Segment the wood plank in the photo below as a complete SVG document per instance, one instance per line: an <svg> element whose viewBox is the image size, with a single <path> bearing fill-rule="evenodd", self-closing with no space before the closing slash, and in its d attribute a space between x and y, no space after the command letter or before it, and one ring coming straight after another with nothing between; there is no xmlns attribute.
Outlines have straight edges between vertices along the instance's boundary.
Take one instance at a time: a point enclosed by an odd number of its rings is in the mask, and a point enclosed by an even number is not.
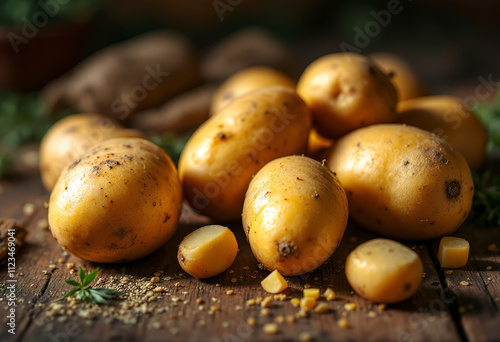
<svg viewBox="0 0 500 342"><path fill-rule="evenodd" d="M290 296L300 296L305 283L323 289L330 285L337 292L339 299L328 303L332 311L323 315L312 313L308 318L300 319L293 324L286 323L280 324L280 333L275 336L266 335L262 330L262 325L272 321L279 315L293 315L298 311L288 302L274 302L270 317L261 317L260 306L247 307L245 303L247 299L267 296L260 286L260 282L269 272L260 269L245 240L241 225L237 223L231 226L238 239L240 251L233 267L234 273L227 272L218 277L204 281L199 281L187 276L178 277L182 271L175 259L177 245L185 235L202 225L208 223L208 219L190 214L183 215L182 223L173 239L158 251L147 257L133 263L114 265L99 265L103 270L100 276L104 281L125 275L134 280L151 277L159 269L164 271L158 284L168 290L170 295L164 295L157 301L146 304L152 312L135 314L137 325L126 324L117 319L110 321L101 315L89 320L75 315L66 319L47 317L50 310L49 302L63 294L68 288L63 279L75 277L66 267L57 265L57 258L91 269L98 265L64 254L48 231L35 231L37 219L46 215L46 211L40 209L29 225L28 246L20 260L20 270L24 273L19 296L26 299L19 307L19 314L24 317L17 327L25 332L16 340L29 341L34 340L49 341L66 336L80 341L101 340L138 340L151 341L162 340L167 336L194 341L202 339L227 340L254 340L296 339L298 333L307 331L320 340L335 336L340 340L365 339L376 341L406 340L421 341L431 339L437 334L445 341L454 341L460 338L447 305L435 307L443 295L435 269L426 248L416 248L424 261L426 274L422 288L417 295L407 302L391 306L382 313L376 305L368 302L353 294L345 278L343 267L346 256L354 246L375 236L350 225L341 246L330 261L318 270L304 276L289 278L290 289L286 293ZM337 320L345 315L352 328L344 330L336 325ZM357 310L345 313L343 303L356 302ZM51 263L59 266L47 276L42 274L41 270L48 270ZM251 328L246 322L248 317L256 317L257 325ZM219 306L220 310L209 316L207 309L213 305ZM205 310L198 310L197 298L204 298ZM181 299L178 306L171 308L173 295ZM47 199L47 194L43 193L36 198L40 202ZM121 301L115 301L112 306L119 309ZM230 288L236 294L229 296L225 294ZM204 319L206 324L199 327L199 319ZM28 181L21 186L34 188ZM367 315L374 310L376 317L371 318ZM21 210L23 201L19 201L17 211ZM155 312L167 307L169 312ZM78 336L71 336L74 331L79 331ZM242 306L244 310L236 310L237 305ZM212 298L216 298L222 302L212 302ZM8 186L6 194L10 195L11 190ZM83 305L79 305L79 311L85 309ZM180 287L175 286L176 281L180 283ZM181 310L184 316L178 316Z"/></svg>
<svg viewBox="0 0 500 342"><path fill-rule="evenodd" d="M498 250L500 246L500 227L478 227L468 224L452 235L467 239L470 244L470 252L469 261L466 267L449 272L443 271L446 286L456 299L457 310L460 314L460 321L466 334L471 342L488 341L500 341L500 277L499 273L500 267L500 254ZM433 250L437 253L439 241L434 241ZM496 244L497 250L488 250L488 246ZM471 285L460 285L464 281Z"/></svg>

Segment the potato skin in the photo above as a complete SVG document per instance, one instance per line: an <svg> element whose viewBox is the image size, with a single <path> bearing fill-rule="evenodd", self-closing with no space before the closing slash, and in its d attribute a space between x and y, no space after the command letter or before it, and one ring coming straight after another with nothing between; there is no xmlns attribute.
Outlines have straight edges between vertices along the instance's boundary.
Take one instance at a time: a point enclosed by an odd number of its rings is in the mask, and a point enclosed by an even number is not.
<svg viewBox="0 0 500 342"><path fill-rule="evenodd" d="M476 170L480 168L486 156L486 148L488 140L488 135L487 131L478 118L470 111L465 108L459 98L448 96L429 96L409 100L398 103L398 122L424 129L437 135L446 140L462 154L468 163L471 169Z"/></svg>
<svg viewBox="0 0 500 342"><path fill-rule="evenodd" d="M260 66L261 67L251 67L240 71L234 74L221 84L214 95L211 106L212 116L235 99L254 90L275 85L280 85L291 89L295 89L295 82L285 74L272 68Z"/></svg>
<svg viewBox="0 0 500 342"><path fill-rule="evenodd" d="M310 114L306 105L293 90L280 86L273 86L254 91L235 100L202 125L193 135L182 152L179 162L179 173L186 198L194 209L217 220L228 221L240 218L245 194L253 175L269 161L287 155L305 153L311 122Z"/></svg>
<svg viewBox="0 0 500 342"><path fill-rule="evenodd" d="M413 127L396 124L382 124L359 129L338 140L331 150L327 158L327 165L337 175L345 190L348 198L351 218L370 230L394 239L417 240L431 239L453 232L464 222L470 211L474 189L470 170L464 158L450 145L444 140L426 131Z"/></svg>
<svg viewBox="0 0 500 342"><path fill-rule="evenodd" d="M320 163L310 158L302 156L287 156L270 162L255 175L246 193L243 214L243 227L253 253L260 263L270 270L278 270L281 274L289 276L299 275L312 271L324 263L334 252L342 239L348 219L348 206L345 193L338 180L331 171Z"/></svg>
<svg viewBox="0 0 500 342"><path fill-rule="evenodd" d="M422 261L417 253L404 245L392 240L378 238L367 241L356 247L348 256L346 260L345 271L347 280L353 289L360 295L365 298L377 303L396 303L407 299L413 295L418 289L422 281L423 269Z"/></svg>
<svg viewBox="0 0 500 342"><path fill-rule="evenodd" d="M104 141L112 138L125 137L144 137L138 130L127 129L110 119L97 114L75 114L62 119L52 126L43 138L40 147L40 168L42 181L45 187L48 191L52 190L59 176L65 167L76 160L83 154L95 146Z"/></svg>
<svg viewBox="0 0 500 342"><path fill-rule="evenodd" d="M323 137L335 139L358 128L374 124L393 122L396 118L396 105L398 100L396 91L389 79L368 57L352 53L336 53L321 57L309 65L302 74L297 85L297 92L304 100L310 109L313 117L314 126Z"/></svg>
<svg viewBox="0 0 500 342"><path fill-rule="evenodd" d="M390 76L390 80L397 91L398 95L399 101L403 101L408 99L415 98L427 95L427 90L423 83L415 72L407 62L397 55L389 53L373 53L368 55L385 74Z"/></svg>
<svg viewBox="0 0 500 342"><path fill-rule="evenodd" d="M105 141L91 150L66 168L58 180L50 197L48 217L52 234L63 248L78 257L95 262L114 263L131 261L151 253L165 243L175 232L180 212L182 196L181 185L174 165L169 157L161 148L146 140L137 138L118 138Z"/></svg>

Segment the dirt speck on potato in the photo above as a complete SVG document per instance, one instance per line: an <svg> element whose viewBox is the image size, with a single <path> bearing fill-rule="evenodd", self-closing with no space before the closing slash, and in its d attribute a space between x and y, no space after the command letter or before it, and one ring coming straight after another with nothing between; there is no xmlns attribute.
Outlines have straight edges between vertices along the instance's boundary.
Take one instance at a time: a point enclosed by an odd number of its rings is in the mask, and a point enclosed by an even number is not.
<svg viewBox="0 0 500 342"><path fill-rule="evenodd" d="M74 168L76 166L81 162L81 159L79 159L77 160L68 166L68 170L70 170Z"/></svg>
<svg viewBox="0 0 500 342"><path fill-rule="evenodd" d="M296 249L297 249L293 242L289 241L281 241L278 245L278 250L280 255L284 257L286 257L290 255L294 255L296 253Z"/></svg>
<svg viewBox="0 0 500 342"><path fill-rule="evenodd" d="M446 197L451 200L459 196L461 192L461 186L459 182L455 180L454 181L448 182L445 183L445 185Z"/></svg>
<svg viewBox="0 0 500 342"><path fill-rule="evenodd" d="M435 166L436 164L440 164L444 165L448 164L448 160L445 157L442 152L435 150L427 148L424 149L424 153L425 157L429 160L430 165Z"/></svg>

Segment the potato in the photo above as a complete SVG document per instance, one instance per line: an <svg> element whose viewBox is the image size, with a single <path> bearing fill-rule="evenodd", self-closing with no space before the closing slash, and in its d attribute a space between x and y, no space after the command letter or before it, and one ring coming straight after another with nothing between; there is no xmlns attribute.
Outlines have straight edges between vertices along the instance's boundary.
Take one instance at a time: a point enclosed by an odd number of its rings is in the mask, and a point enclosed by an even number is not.
<svg viewBox="0 0 500 342"><path fill-rule="evenodd" d="M397 124L382 124L359 129L338 140L327 157L327 165L335 173L345 189L349 203L351 217L365 228L394 239L421 240L432 239L453 232L464 222L470 211L474 189L470 170L464 158L450 145L444 140L426 131L413 127Z"/></svg>
<svg viewBox="0 0 500 342"><path fill-rule="evenodd" d="M94 112L123 120L142 110L160 105L166 100L176 94L192 87L200 81L200 73L197 60L190 42L185 36L174 31L158 30L105 48L93 54L63 76L49 83L42 89L41 96L47 106L51 108L68 107L84 112Z"/></svg>
<svg viewBox="0 0 500 342"><path fill-rule="evenodd" d="M257 260L270 270L276 270L286 276L300 275L311 271L322 265L334 253L342 238L347 224L348 210L346 195L338 180L328 168L315 160L302 156L288 156L271 161L255 175L246 193L243 212L243 227L252 250Z"/></svg>
<svg viewBox="0 0 500 342"><path fill-rule="evenodd" d="M323 137L335 139L358 128L379 123L393 122L396 118L397 92L387 76L367 57L352 53L337 53L324 56L316 60L307 67L300 78L297 85L297 92L304 100L311 110L315 128Z"/></svg>
<svg viewBox="0 0 500 342"><path fill-rule="evenodd" d="M268 67L250 67L234 74L221 84L213 98L211 106L211 111L212 115L218 112L225 106L237 98L252 91L257 89L275 85L281 85L295 90L295 82L290 78L284 74L278 71Z"/></svg>
<svg viewBox="0 0 500 342"><path fill-rule="evenodd" d="M295 76L300 71L297 63L287 46L273 36L268 31L255 27L249 27L236 32L223 39L212 47L209 50L201 64L201 68L204 79L217 82L223 81L235 73L246 68L254 66L268 66L281 71L289 75Z"/></svg>
<svg viewBox="0 0 500 342"><path fill-rule="evenodd" d="M415 98L427 95L427 90L418 76L408 63L400 57L394 54L388 53L373 53L368 55L385 74L388 75L398 94L399 101L403 101L408 99Z"/></svg>
<svg viewBox="0 0 500 342"><path fill-rule="evenodd" d="M139 131L127 129L112 120L96 114L75 114L62 119L52 126L42 139L40 147L40 161L39 163L42 181L47 190L51 191L64 168L76 160L80 156L95 146L104 141L112 138L125 137L144 137Z"/></svg>
<svg viewBox="0 0 500 342"><path fill-rule="evenodd" d="M307 151L306 155L314 159L319 160L322 153L332 146L334 142L332 139L324 138L313 128L309 134Z"/></svg>
<svg viewBox="0 0 500 342"><path fill-rule="evenodd" d="M280 86L273 86L254 91L237 99L208 120L194 133L182 152L179 162L179 171L185 195L192 207L202 213L218 220L231 221L241 217L245 193L253 175L269 161L287 155L304 153L311 124L310 114L305 104L293 90Z"/></svg>
<svg viewBox="0 0 500 342"><path fill-rule="evenodd" d="M218 225L209 225L196 230L184 238L179 247L177 256L179 264L183 270L192 276L200 279L214 277L226 271L233 263L236 257L238 250L238 245L234 234L226 227Z"/></svg>
<svg viewBox="0 0 500 342"><path fill-rule="evenodd" d="M50 197L48 216L50 228L54 237L65 250L80 258L94 262L113 263L125 262L137 259L149 254L167 242L176 229L181 207L182 191L175 167L168 155L159 147L147 140L136 138L118 138L108 140L95 147L65 169L58 180Z"/></svg>
<svg viewBox="0 0 500 342"><path fill-rule="evenodd" d="M375 303L396 303L407 299L413 295L418 289L421 283L423 274L423 264L418 254L409 248L393 240L384 239L378 238L363 243L354 249L347 257L345 268L345 273L348 281L352 288L361 296Z"/></svg>
<svg viewBox="0 0 500 342"><path fill-rule="evenodd" d="M152 109L135 114L130 121L131 126L142 131L150 132L158 134L162 134L169 132L177 134L181 134L191 132L198 128L200 125L210 117L210 106L213 95L216 89L214 85L208 84L183 93L166 102L162 107Z"/></svg>
<svg viewBox="0 0 500 342"><path fill-rule="evenodd" d="M486 156L486 148L488 140L488 135L487 131L478 118L470 111L465 108L459 98L448 96L430 96L405 101L398 103L398 109L399 115L397 121L429 131L445 139L462 154L468 163L471 169L476 170L480 168Z"/></svg>

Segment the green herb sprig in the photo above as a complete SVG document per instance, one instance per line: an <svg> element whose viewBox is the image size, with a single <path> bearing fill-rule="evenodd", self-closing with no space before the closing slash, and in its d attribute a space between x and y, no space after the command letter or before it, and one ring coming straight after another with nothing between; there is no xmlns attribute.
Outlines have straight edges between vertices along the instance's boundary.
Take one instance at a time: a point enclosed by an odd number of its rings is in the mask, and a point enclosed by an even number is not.
<svg viewBox="0 0 500 342"><path fill-rule="evenodd" d="M83 302L93 304L108 304L111 299L122 296L124 293L116 290L101 288L93 288L89 286L99 273L99 266L87 275L81 266L79 270L79 275L80 283L74 280L65 280L66 283L75 287L77 287L67 293L62 297L55 300L55 301L59 301L69 297L75 296Z"/></svg>
<svg viewBox="0 0 500 342"><path fill-rule="evenodd" d="M492 150L500 147L500 87L497 92L495 101L492 103L482 102L475 106L474 111L483 123L487 129L489 137L488 146L488 150Z"/></svg>
<svg viewBox="0 0 500 342"><path fill-rule="evenodd" d="M471 219L484 226L495 226L500 227L500 176L492 176L490 171L488 170L481 174L473 173L475 191L471 211Z"/></svg>

